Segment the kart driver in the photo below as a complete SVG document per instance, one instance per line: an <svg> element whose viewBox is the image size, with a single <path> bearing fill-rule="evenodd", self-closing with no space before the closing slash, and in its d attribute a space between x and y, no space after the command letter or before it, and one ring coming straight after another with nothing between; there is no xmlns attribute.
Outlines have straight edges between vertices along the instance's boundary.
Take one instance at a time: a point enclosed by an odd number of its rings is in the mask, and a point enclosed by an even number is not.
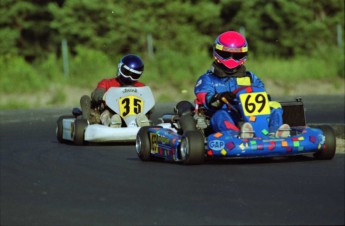
<svg viewBox="0 0 345 226"><path fill-rule="evenodd" d="M244 36L238 32L232 31L228 31L219 35L215 41L213 47L213 51L214 61L209 70L198 79L195 86L196 103L200 106L204 106L209 114L212 127L215 132L224 131L230 131L232 136L236 136L240 133L240 138L252 138L254 135L252 125L248 122L244 123L239 130L238 126L239 118L234 110L229 110L226 105L232 101L236 97L234 93L238 88L251 85L264 88L263 82L253 73L246 70L244 64L247 59L248 45ZM289 125L283 123L282 118L283 110L280 104L274 101L270 101L269 105L271 109L269 125L269 130L270 136L283 137L287 137L291 134Z"/></svg>
<svg viewBox="0 0 345 226"><path fill-rule="evenodd" d="M88 120L90 124L101 123L104 125L116 128L121 127L122 123L121 117L117 114L116 114L105 106L104 107L103 97L105 93L109 88L114 87L121 87L128 86L141 87L146 85L138 81L142 75L144 71L144 64L140 57L136 55L130 54L124 56L120 61L118 65L117 75L115 78L105 79L101 80L91 95L91 99L89 96L85 95L81 97L80 102L81 107L83 116L84 119ZM139 113L137 116L137 120L138 126L147 126L150 124L148 119L145 114Z"/></svg>

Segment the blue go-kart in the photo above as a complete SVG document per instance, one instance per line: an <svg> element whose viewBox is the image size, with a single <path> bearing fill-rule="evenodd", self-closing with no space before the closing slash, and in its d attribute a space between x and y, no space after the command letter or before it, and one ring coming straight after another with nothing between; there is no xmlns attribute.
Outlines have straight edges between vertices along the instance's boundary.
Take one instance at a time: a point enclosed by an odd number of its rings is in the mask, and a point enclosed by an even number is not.
<svg viewBox="0 0 345 226"><path fill-rule="evenodd" d="M220 132L214 132L210 124L210 120L205 110L199 106L195 106L187 101L182 101L177 104L175 108L175 114L166 114L161 117L162 123L152 126L140 128L136 138L136 148L139 158L144 161L156 159L163 159L167 161L178 162L186 164L201 164L207 159L272 157L281 156L291 156L312 153L315 158L325 160L333 158L335 154L336 142L334 131L330 126L325 125L313 128L307 126L306 123L303 104L301 98L292 101L284 102L280 102L284 110L283 121L291 126L290 136L285 138L279 138L271 136L268 132L268 123L270 115L269 96L264 89L255 87L243 87L243 88L236 93L235 101L231 104L232 109L238 112L241 122L249 122L253 125L254 134L254 138L242 138L232 135L226 131Z"/></svg>

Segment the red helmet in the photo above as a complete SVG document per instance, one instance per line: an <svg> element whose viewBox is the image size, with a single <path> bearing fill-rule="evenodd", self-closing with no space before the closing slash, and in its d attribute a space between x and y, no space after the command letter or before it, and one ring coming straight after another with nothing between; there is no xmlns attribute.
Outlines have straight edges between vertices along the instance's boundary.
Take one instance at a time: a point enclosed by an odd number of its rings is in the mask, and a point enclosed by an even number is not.
<svg viewBox="0 0 345 226"><path fill-rule="evenodd" d="M238 32L232 31L228 31L223 33L218 36L214 43L213 50L213 55L216 61L221 64L225 66L226 68L231 70L236 68L241 65L244 64L247 58L248 45L246 40L244 36Z"/></svg>

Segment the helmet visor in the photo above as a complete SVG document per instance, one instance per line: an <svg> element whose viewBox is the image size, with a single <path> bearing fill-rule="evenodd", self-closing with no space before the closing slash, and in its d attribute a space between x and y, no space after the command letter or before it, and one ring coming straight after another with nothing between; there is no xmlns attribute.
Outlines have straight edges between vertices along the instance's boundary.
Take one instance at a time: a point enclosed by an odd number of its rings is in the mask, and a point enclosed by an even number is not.
<svg viewBox="0 0 345 226"><path fill-rule="evenodd" d="M247 53L245 52L230 52L224 51L217 49L215 49L216 54L224 60L230 59L231 58L237 61L238 61L246 57L247 55Z"/></svg>
<svg viewBox="0 0 345 226"><path fill-rule="evenodd" d="M131 68L124 64L120 64L119 69L119 73L120 71L121 75L127 78L129 78L134 81L138 80L141 76L143 72L144 71L141 71L135 70Z"/></svg>

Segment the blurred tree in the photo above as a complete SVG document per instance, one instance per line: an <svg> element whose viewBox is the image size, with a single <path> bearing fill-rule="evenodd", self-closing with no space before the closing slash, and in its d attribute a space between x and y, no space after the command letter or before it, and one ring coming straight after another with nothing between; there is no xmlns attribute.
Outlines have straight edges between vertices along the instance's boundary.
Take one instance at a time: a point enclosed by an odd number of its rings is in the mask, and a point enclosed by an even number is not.
<svg viewBox="0 0 345 226"><path fill-rule="evenodd" d="M2 0L0 3L0 25L2 28L0 32L1 38L0 46L1 46L0 50L1 54L19 54L24 57L27 61L31 62L38 57L45 57L48 51L51 51L54 47L54 43L51 42L56 31L50 30L49 23L54 19L48 10L47 5L51 2L61 3L61 1L48 0L44 1L34 0L36 1L22 0Z"/></svg>
<svg viewBox="0 0 345 226"><path fill-rule="evenodd" d="M336 28L337 24L341 24L344 29L344 1L340 0L292 0L288 1L282 0L255 0L245 1L236 0L232 1L221 1L222 7L222 12L221 17L225 28L239 29L240 26L245 27L246 34L251 50L258 55L275 55L287 57L291 57L300 54L308 55L319 45L326 45L335 46L336 40Z"/></svg>
<svg viewBox="0 0 345 226"><path fill-rule="evenodd" d="M158 0L154 1L132 0L121 0L115 1L105 0L101 3L91 0L67 0L62 8L55 4L51 4L50 9L55 18L51 25L53 29L59 30L60 38L66 38L73 47L79 44L105 51L110 55L132 52L145 52L147 47L147 34L153 35L154 45L156 50L166 48L186 52L199 51L202 45L208 42L208 36L213 27L219 26L220 22L218 18L219 6L211 2L205 0L196 2L180 0L172 1Z"/></svg>
<svg viewBox="0 0 345 226"><path fill-rule="evenodd" d="M0 42L0 54L18 54L30 62L36 59L45 59L48 53L53 52L59 53L62 39L67 39L71 52L75 53L78 45L104 52L113 58L125 53L132 52L143 54L147 52L147 36L152 35L154 50L163 58L165 54L174 55L168 52L177 52L183 56L202 54L210 48L217 35L226 30L239 30L242 26L245 31L251 53L259 55L275 55L289 57L301 54L310 54L319 46L336 46L336 27L339 23L344 31L344 0L247 0L176 0L172 1L160 0L106 0L100 1L84 0L0 0L0 34L2 38Z"/></svg>

